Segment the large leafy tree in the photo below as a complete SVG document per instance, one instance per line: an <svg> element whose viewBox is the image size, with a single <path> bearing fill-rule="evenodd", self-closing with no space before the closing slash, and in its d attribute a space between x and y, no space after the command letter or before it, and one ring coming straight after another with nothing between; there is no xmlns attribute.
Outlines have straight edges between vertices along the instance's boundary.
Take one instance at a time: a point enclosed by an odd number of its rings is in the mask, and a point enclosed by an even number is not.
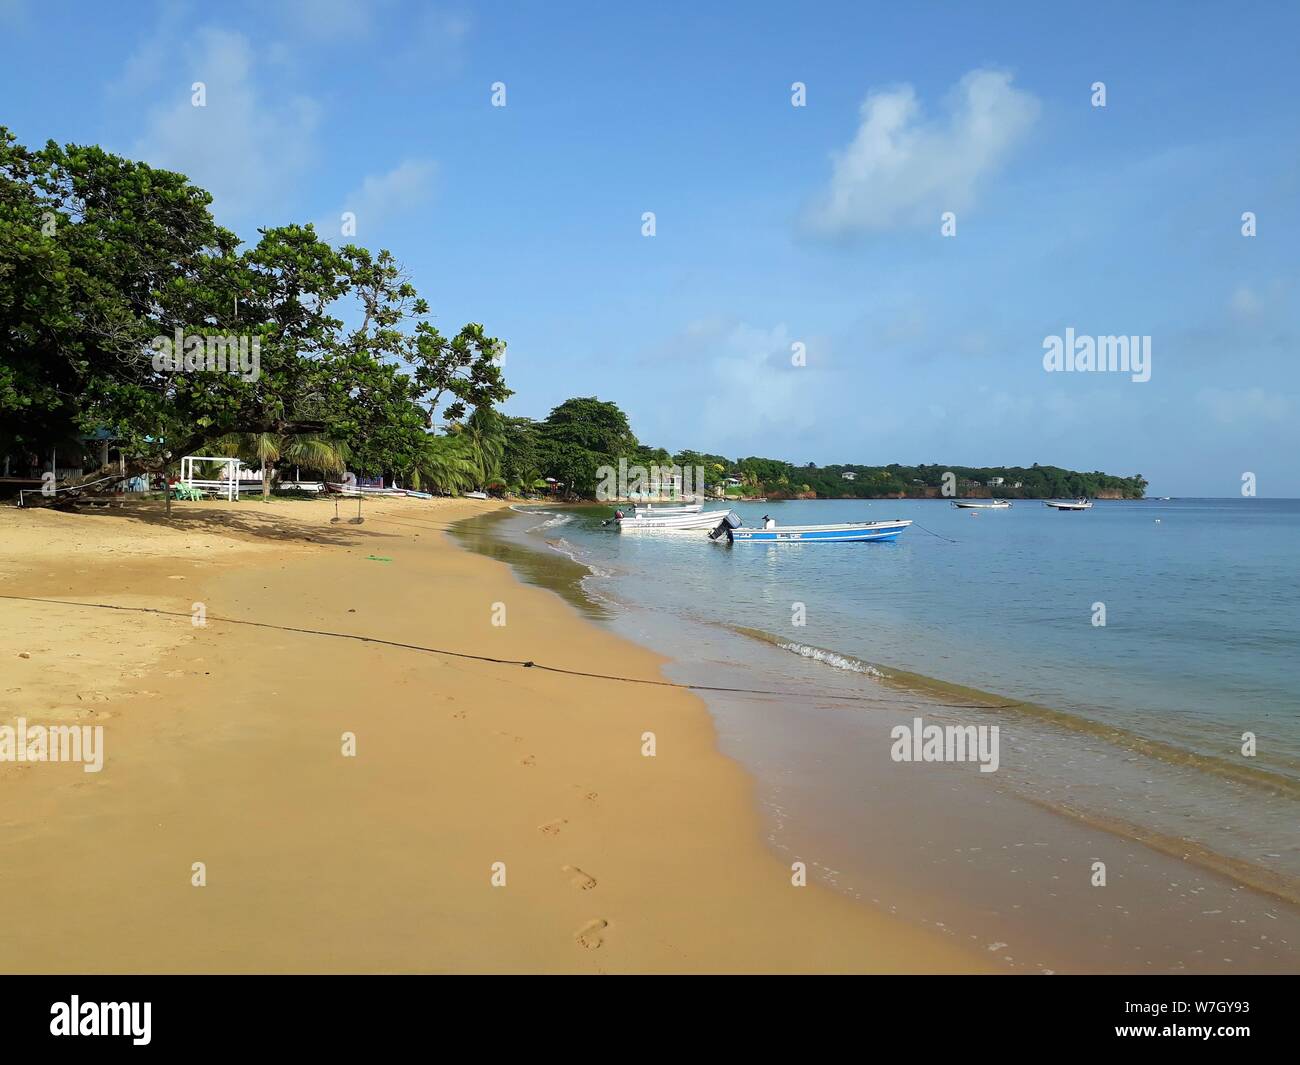
<svg viewBox="0 0 1300 1065"><path fill-rule="evenodd" d="M625 414L616 404L593 397L567 399L551 411L541 428L541 451L546 472L564 484L569 492L587 496L595 492L600 466L617 466L620 457L634 463L638 444Z"/></svg>
<svg viewBox="0 0 1300 1065"><path fill-rule="evenodd" d="M310 225L265 228L254 246L240 250L238 238L212 221L209 195L177 174L111 155L96 147L48 145L31 152L0 128L0 447L36 450L96 429L108 429L127 456L126 474L164 470L181 456L231 434L267 440L318 439L342 445L364 471L414 469L436 416L459 420L469 406L485 409L509 396L501 371L502 345L473 322L448 340L431 324L429 308L390 254L352 246L336 249L319 239ZM157 367L150 346L155 337L169 338L181 335L243 337L259 354L256 374Z"/></svg>
<svg viewBox="0 0 1300 1065"><path fill-rule="evenodd" d="M545 421L545 436L552 444L576 446L601 456L632 458L638 445L626 415L615 403L592 397L567 399L552 410Z"/></svg>
<svg viewBox="0 0 1300 1065"><path fill-rule="evenodd" d="M523 492L544 484L541 426L532 419L524 417L502 417L502 430L504 446L501 464L502 476L508 486L515 492Z"/></svg>

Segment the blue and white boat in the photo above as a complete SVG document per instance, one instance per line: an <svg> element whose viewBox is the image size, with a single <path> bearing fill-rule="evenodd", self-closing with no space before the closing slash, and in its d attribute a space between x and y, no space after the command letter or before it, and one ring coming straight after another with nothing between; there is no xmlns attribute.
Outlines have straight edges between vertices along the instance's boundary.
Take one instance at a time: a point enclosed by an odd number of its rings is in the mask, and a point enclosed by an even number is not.
<svg viewBox="0 0 1300 1065"><path fill-rule="evenodd" d="M725 535L729 542L776 543L833 542L859 542L894 541L913 521L903 519L818 525L796 525L779 527L770 519L766 519L762 528L743 528L738 517L732 511L709 536L715 540Z"/></svg>

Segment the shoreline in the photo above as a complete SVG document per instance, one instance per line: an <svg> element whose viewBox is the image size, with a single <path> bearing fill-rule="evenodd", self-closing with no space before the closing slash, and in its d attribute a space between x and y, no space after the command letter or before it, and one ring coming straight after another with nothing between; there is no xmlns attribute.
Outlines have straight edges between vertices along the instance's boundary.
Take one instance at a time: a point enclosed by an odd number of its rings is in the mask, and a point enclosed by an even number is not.
<svg viewBox="0 0 1300 1065"><path fill-rule="evenodd" d="M443 534L448 524L493 506L374 501L362 526L328 525L328 503L175 504L172 526L153 513L0 515L5 531L3 593L174 609L182 618L0 600L0 659L23 668L0 704L5 719L65 713L105 725L105 769L85 778L71 766L0 765L5 832L0 849L0 902L32 919L0 931L0 953L15 972L956 972L990 971L989 961L933 932L868 908L815 883L793 888L790 869L765 848L750 777L720 750L706 707L689 692L583 680L313 634L339 631L396 643L658 678L663 658L595 626L549 592L523 584L510 567L461 549ZM340 736L354 734L358 757L341 756ZM204 861L206 886L191 886L192 862ZM188 624L193 604L204 602L207 626ZM642 756L645 732L657 737L655 757ZM494 862L504 861L505 886L492 886ZM222 623L219 617L260 621L263 629ZM505 605L506 625L490 624L497 604Z"/></svg>
<svg viewBox="0 0 1300 1065"><path fill-rule="evenodd" d="M1249 889L1248 894L1235 899L1236 915L1231 921L1232 925L1260 924L1286 944L1287 928L1272 927L1270 922L1283 921L1293 925L1297 914L1292 908L1298 901L1295 880L1264 866L1211 850L1191 840L1127 819L1099 816L1097 812L1079 808L1069 797L1068 787L1044 801L1013 787L985 828L976 828L970 841L985 845L1022 847L1033 837L1043 841L1031 845L1057 851L1061 861L1077 860L1078 855L1104 853L1119 847L1125 855L1125 864L1138 870L1147 899L1129 898L1124 903L1139 912L1151 910L1156 898L1171 890L1188 901L1185 918L1196 924L1195 898L1232 898L1243 888ZM784 849L783 834L791 818L781 795L788 790L788 775L801 757L820 761L826 752L816 753L812 748L792 755L785 750L787 742L777 735L774 742L754 744L748 734L777 707L764 708L763 700L751 697L746 708L744 697L731 697L706 693L718 727L726 731L729 715L738 731L728 736L728 753L739 759L752 775L767 762L776 767L760 785L761 804L771 808L769 844L776 850ZM934 704L934 709L957 701L959 706L977 698L992 713L1006 700L975 689L949 684L890 668L879 678L881 686L894 690L895 695L882 694L880 709L921 698ZM845 870L843 846L834 836L849 833L857 817L849 806L836 805L833 812L827 809L825 800L804 794L809 810L816 812L821 824L805 821L792 838L806 850L811 840L822 848L821 857L831 859L835 869ZM823 686L815 678L829 667L819 662L810 669L804 656L790 655L783 640L755 630L741 630L737 636L769 651L755 650L754 655L767 654L768 668L774 667L789 688L811 683L810 693ZM578 598L594 594L586 585L581 574L591 574L591 569L575 559L572 546L561 534L557 542L535 524L531 532L539 541L529 546L512 547L512 551L548 558L574 572L566 580L571 594ZM1160 743L1105 724L1080 719L1078 728L1065 730L1095 742L1129 737L1140 740L1126 756L1156 757L1177 770L1185 763L1179 752ZM1227 786L1241 786L1290 795L1289 779L1270 772L1242 774L1235 773L1219 774ZM1027 723L1036 721L1038 726L1061 727L1058 714L1036 704L1015 704L1013 712L1025 710ZM910 797L918 807L932 806L935 795L948 791L950 786L935 776L926 789L916 789ZM708 660L713 671L730 658L722 643L702 645L697 657ZM702 676L698 670L680 663L668 674L678 681L712 683L713 679ZM639 619L614 626L615 631L645 633L655 625L641 610ZM872 876L867 893L851 891L859 897L872 897L879 905L882 898L888 899L888 889L900 890L901 884L888 885L877 891L878 877ZM941 887L938 894L931 894L929 914L945 914L953 900ZM1165 937L1165 946L1187 937L1189 931L1170 924ZM1041 889L1054 897L1060 891L1059 876L1051 875ZM682 637L692 647L708 636L694 628L691 635ZM663 645L634 634L633 638L654 647L661 653L673 654ZM496 538L506 543L508 534L495 519L486 525L502 534ZM1203 939L1203 946L1213 942L1213 929L1204 929L1195 935ZM999 889L990 896L990 903L1008 898L1010 893ZM527 537L520 522L512 537L524 544ZM862 749L862 736L850 740L846 732L844 741ZM982 802L978 787L964 801ZM917 884L914 878L910 888L934 889L934 883ZM1217 770L1217 764L1203 765L1198 757L1192 759L1203 769ZM742 684L757 682L745 680L743 671L735 673L735 680ZM984 891L988 891L997 878L986 875ZM1005 933L987 937L988 941L1013 938ZM1189 949L1188 964L1203 951ZM1235 944L1241 950L1260 950L1245 943ZM632 606L615 597L624 613ZM736 632L734 627L719 624L719 631ZM1226 909L1208 909L1207 914L1228 913ZM1081 906L1091 906L1082 894L1077 900ZM959 840L953 839L955 852L963 850ZM762 670L758 657L750 665ZM1272 912L1280 902L1286 904L1283 910ZM605 599L611 589L606 588L598 597ZM1031 926L1022 926L1015 931L1028 932ZM849 763L844 771L856 774ZM945 816L936 812L939 825ZM738 704L735 708L726 705L729 700ZM763 682L770 684L773 678L770 674ZM848 780L837 778L842 787ZM538 511L539 517L547 512L544 508ZM1197 964L1205 964L1204 959L1195 959ZM525 514L533 508L519 508ZM1251 921L1262 916L1263 922ZM1069 838L1068 847L1061 841Z"/></svg>

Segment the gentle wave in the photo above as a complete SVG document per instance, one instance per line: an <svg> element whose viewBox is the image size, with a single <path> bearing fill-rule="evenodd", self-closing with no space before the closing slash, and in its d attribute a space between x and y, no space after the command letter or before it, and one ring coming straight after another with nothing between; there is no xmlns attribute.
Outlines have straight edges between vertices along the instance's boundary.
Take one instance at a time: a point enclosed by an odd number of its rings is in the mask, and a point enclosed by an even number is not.
<svg viewBox="0 0 1300 1065"><path fill-rule="evenodd" d="M819 662L843 671L863 674L885 679L885 675L875 667L848 656L814 646L795 642L785 642L776 644L784 650L790 651L804 658Z"/></svg>
<svg viewBox="0 0 1300 1065"><path fill-rule="evenodd" d="M590 575L599 578L609 578L613 572L595 564L587 557L583 555L578 547L562 537L558 539L545 539L544 541L549 548L588 570Z"/></svg>
<svg viewBox="0 0 1300 1065"><path fill-rule="evenodd" d="M951 703L958 702L971 708L1013 712L1070 731L1102 739L1118 747L1175 765L1201 770L1229 780L1253 785L1293 799L1300 799L1300 778L1180 747L1167 741L1153 739L1120 727L1042 705L1006 698L996 694L865 661L817 647L818 655L795 651L803 656L841 668L832 659L850 663L853 671L869 675L889 685ZM732 631L786 650L793 650L804 645L793 644L786 638L761 630L739 626L726 626Z"/></svg>

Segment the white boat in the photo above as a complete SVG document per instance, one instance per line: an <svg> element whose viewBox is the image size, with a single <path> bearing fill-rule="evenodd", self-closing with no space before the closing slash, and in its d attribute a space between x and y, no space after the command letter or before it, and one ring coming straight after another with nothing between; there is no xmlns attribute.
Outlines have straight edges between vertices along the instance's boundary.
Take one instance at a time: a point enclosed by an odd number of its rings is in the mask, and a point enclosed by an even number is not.
<svg viewBox="0 0 1300 1065"><path fill-rule="evenodd" d="M961 509L1009 509L1012 505L1009 501L1003 500L996 500L987 503L979 502L953 501L951 506Z"/></svg>
<svg viewBox="0 0 1300 1065"><path fill-rule="evenodd" d="M881 521L779 527L770 519L765 519L764 527L742 528L740 518L731 511L710 534L710 539L716 540L725 535L729 543L787 543L892 541L911 524L912 520L900 519Z"/></svg>
<svg viewBox="0 0 1300 1065"><path fill-rule="evenodd" d="M360 496L400 496L406 494L403 490L395 488L349 484L325 481L325 487L327 492L353 497Z"/></svg>
<svg viewBox="0 0 1300 1065"><path fill-rule="evenodd" d="M487 500L489 497L486 492L473 491L463 493L464 497L467 498L483 500Z"/></svg>
<svg viewBox="0 0 1300 1065"><path fill-rule="evenodd" d="M669 513L637 511L630 514L617 515L611 520L622 531L657 529L689 530L713 528L730 512L721 510L709 511L701 511L681 513Z"/></svg>
<svg viewBox="0 0 1300 1065"><path fill-rule="evenodd" d="M672 515L690 513L700 513L703 509L703 503L696 503L692 504L671 504L667 505L645 504L633 504L633 510L639 514Z"/></svg>
<svg viewBox="0 0 1300 1065"><path fill-rule="evenodd" d="M1093 503L1086 499L1078 499L1071 502L1063 502L1046 500L1044 502L1047 507L1062 511L1080 511L1092 508Z"/></svg>

